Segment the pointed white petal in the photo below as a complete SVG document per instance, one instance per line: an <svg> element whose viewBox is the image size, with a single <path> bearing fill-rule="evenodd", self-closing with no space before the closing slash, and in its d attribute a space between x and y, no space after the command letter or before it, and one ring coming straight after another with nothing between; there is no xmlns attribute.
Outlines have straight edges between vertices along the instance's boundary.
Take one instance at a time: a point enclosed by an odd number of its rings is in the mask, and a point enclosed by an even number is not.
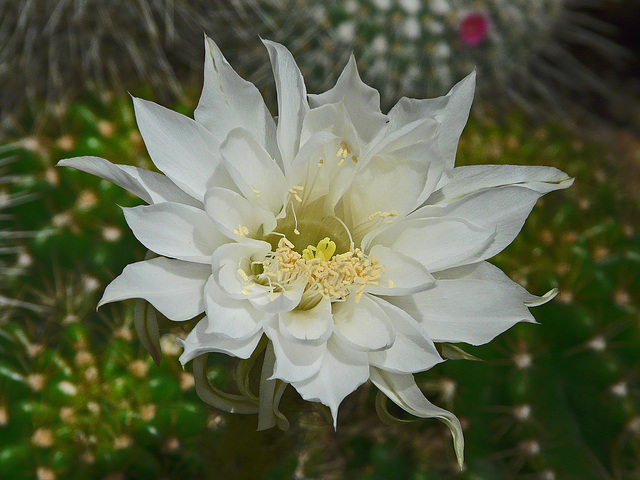
<svg viewBox="0 0 640 480"><path fill-rule="evenodd" d="M207 183L215 174L220 162L219 154L216 149L218 145L212 135L203 127L192 119L149 101L134 98L133 102L138 126L150 156L156 166L184 191L198 200L203 200L207 187Z"/></svg>
<svg viewBox="0 0 640 480"><path fill-rule="evenodd" d="M381 245L375 245L370 252L370 256L378 260L383 269L383 275L377 280L379 285L367 285L365 291L370 293L382 295L406 295L424 290L433 287L435 280L425 267L415 260L409 257Z"/></svg>
<svg viewBox="0 0 640 480"><path fill-rule="evenodd" d="M268 151L272 156L277 157L278 153L276 143L276 128L274 120L267 108L258 89L251 83L241 78L231 67L214 41L205 37L205 68L203 89L199 103L194 113L194 118L214 135L219 145L231 130L237 127L242 127L250 131L260 145Z"/></svg>
<svg viewBox="0 0 640 480"><path fill-rule="evenodd" d="M219 231L231 239L241 242L247 238L257 234L261 230L263 235L269 233L275 228L277 223L274 214L262 205L259 199L249 200L234 191L223 188L212 188L207 191L204 201L205 210ZM248 231L242 232L245 227Z"/></svg>
<svg viewBox="0 0 640 480"><path fill-rule="evenodd" d="M457 417L450 412L434 405L426 399L416 384L413 375L408 375L386 372L372 367L371 372L371 380L373 384L395 403L409 413L420 418L437 418L448 426L453 436L455 452L461 469L464 463L464 441L462 427Z"/></svg>
<svg viewBox="0 0 640 480"><path fill-rule="evenodd" d="M465 220L447 217L404 219L399 221L392 225L380 235L373 239L372 243L386 246L421 263L428 271L432 272L454 267L461 264L466 264L478 262L481 256L494 241L495 232L486 227L480 228Z"/></svg>
<svg viewBox="0 0 640 480"><path fill-rule="evenodd" d="M226 168L241 192L247 199L261 199L276 216L282 209L287 188L286 181L283 173L275 161L263 147L257 143L251 133L243 128L236 128L230 132L220 147L220 151L225 163Z"/></svg>
<svg viewBox="0 0 640 480"><path fill-rule="evenodd" d="M427 205L415 211L407 218L420 218L435 217L452 218L465 220L481 228L497 232L494 241L476 261L487 259L497 254L512 242L520 231L527 217L542 194L532 189L523 186L515 185L485 189L468 195L445 206L435 205Z"/></svg>
<svg viewBox="0 0 640 480"><path fill-rule="evenodd" d="M100 157L85 156L60 160L57 165L77 169L107 180L125 189L150 204L171 201L200 207L203 203L196 200L177 187L169 178L164 175L137 167L126 165L114 164Z"/></svg>
<svg viewBox="0 0 640 480"><path fill-rule="evenodd" d="M398 373L413 373L427 370L443 361L434 344L423 327L411 316L399 308L375 296L370 298L378 304L389 318L395 333L395 341L389 349L382 351L369 353L370 364L387 371Z"/></svg>
<svg viewBox="0 0 640 480"><path fill-rule="evenodd" d="M441 123L438 133L438 143L447 163L447 169L453 169L457 147L460 136L467 122L475 90L476 76L474 71L454 86L446 96L436 98L419 100L403 97L389 112L390 130L397 130L417 120L428 118L434 119Z"/></svg>
<svg viewBox="0 0 640 480"><path fill-rule="evenodd" d="M336 302L333 306L333 318L336 326L335 334L352 348L359 351L372 352L389 349L395 340L395 331L387 314L369 295L365 294L357 301L354 295L349 295L344 302Z"/></svg>
<svg viewBox="0 0 640 480"><path fill-rule="evenodd" d="M177 339L178 344L183 347L184 351L180 357L179 360L183 365L196 357L206 353L214 352L218 352L241 358L249 358L255 349L262 335L262 330L253 335L239 339L227 337L212 333L207 333L209 321L208 317L204 316L196 325L184 340Z"/></svg>
<svg viewBox="0 0 640 480"><path fill-rule="evenodd" d="M261 328L266 317L264 313L256 310L248 301L235 299L227 295L220 287L212 275L205 286L205 310L209 319L208 325L206 333L215 334L238 339L253 335Z"/></svg>
<svg viewBox="0 0 640 480"><path fill-rule="evenodd" d="M228 242L227 238L218 232L210 219L203 210L196 208L172 202L165 202L147 206L141 206L130 208L123 208L126 221L136 237L143 245L157 254L186 261L210 264L213 251L222 244Z"/></svg>
<svg viewBox="0 0 640 480"><path fill-rule="evenodd" d="M542 297L532 295L519 285L512 281L498 268L486 262L452 269L437 274L437 284L435 288L407 297L387 299L407 312L419 321L435 342L463 342L475 345L485 344L520 321L536 322L526 306L542 303L552 298L552 294Z"/></svg>
<svg viewBox="0 0 640 480"><path fill-rule="evenodd" d="M211 267L206 265L160 257L127 265L121 274L112 281L106 288L98 307L107 303L133 298L142 298L148 301L159 311L168 318L175 321L182 321L190 319L204 311L204 287L211 273Z"/></svg>
<svg viewBox="0 0 640 480"><path fill-rule="evenodd" d="M306 380L317 374L321 366L326 349L326 343L315 345L302 344L296 341L291 341L283 336L278 326L273 324L265 326L265 332L271 341L276 355L275 369L271 378L277 378L289 383Z"/></svg>
<svg viewBox="0 0 640 480"><path fill-rule="evenodd" d="M300 141L300 134L304 117L309 109L306 97L306 89L303 78L292 55L284 46L274 42L262 40L268 51L271 62L276 85L278 105L277 142L282 157L285 173L287 173L299 147Z"/></svg>
<svg viewBox="0 0 640 480"><path fill-rule="evenodd" d="M459 166L453 170L451 181L429 198L428 204L446 204L483 189L514 185L528 188L542 194L571 186L573 182L572 178L556 168L543 166L496 165Z"/></svg>
<svg viewBox="0 0 640 480"><path fill-rule="evenodd" d="M387 118L380 112L380 97L378 91L362 82L358 72L355 57L351 55L348 62L333 88L319 95L309 95L310 103L314 107L343 102L356 128L360 139L366 143L370 142L385 125Z"/></svg>
<svg viewBox="0 0 640 480"><path fill-rule="evenodd" d="M323 298L316 306L308 310L300 310L296 309L289 311L280 313L278 323L280 332L286 340L306 345L320 345L325 343L331 335L333 331L333 323L332 308L330 300Z"/></svg>
<svg viewBox="0 0 640 480"><path fill-rule="evenodd" d="M319 402L330 408L334 421L334 428L337 424L337 417L339 405L346 396L355 390L369 378L369 367L367 353L353 350L341 343L334 335L327 343L327 349L323 357L322 365L317 374L307 380L291 383L304 400Z"/></svg>

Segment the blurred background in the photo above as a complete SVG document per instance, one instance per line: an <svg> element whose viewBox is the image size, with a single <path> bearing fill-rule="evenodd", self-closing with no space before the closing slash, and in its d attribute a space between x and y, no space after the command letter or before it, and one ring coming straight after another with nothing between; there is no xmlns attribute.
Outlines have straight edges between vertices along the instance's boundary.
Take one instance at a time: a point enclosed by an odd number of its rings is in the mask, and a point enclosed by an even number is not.
<svg viewBox="0 0 640 480"><path fill-rule="evenodd" d="M635 0L193 0L0 0L0 479L296 479L526 480L640 480L640 204L640 4ZM282 408L292 424L288 431L255 432L257 418L215 412L197 398L190 369L180 368L175 337L185 331L161 320L163 361L157 366L139 342L133 326L133 306L127 302L95 310L103 289L127 264L144 258L145 251L127 228L119 208L140 202L123 190L88 174L54 167L60 158L97 155L114 162L153 168L136 127L128 92L191 115L202 84L203 32L214 39L240 74L257 83L274 114L275 94L267 55L258 36L283 43L294 53L312 94L331 87L353 50L363 79L380 90L384 112L402 96L440 96L475 67L478 72L478 90L470 121L460 141L457 165L490 163L552 165L577 178L573 187L541 199L515 242L493 262L536 295L558 286L560 293L554 301L533 311L541 325L519 325L486 346L467 349L483 361L452 360L416 377L426 396L460 416L466 435L466 471L457 471L449 431L435 420L384 426L376 414L373 389L363 386L342 403L337 433L319 410L287 389ZM211 362L210 381L221 389L233 384L234 362L222 355Z"/></svg>

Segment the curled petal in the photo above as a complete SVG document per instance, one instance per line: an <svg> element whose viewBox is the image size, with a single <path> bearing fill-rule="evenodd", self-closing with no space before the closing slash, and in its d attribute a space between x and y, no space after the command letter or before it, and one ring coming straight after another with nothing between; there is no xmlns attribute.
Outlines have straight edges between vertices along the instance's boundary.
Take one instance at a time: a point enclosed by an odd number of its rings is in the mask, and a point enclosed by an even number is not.
<svg viewBox="0 0 640 480"><path fill-rule="evenodd" d="M271 378L274 369L274 365L276 358L272 344L268 344L266 348L261 375L260 384L258 422L258 431L267 429L277 425L282 430L288 430L289 423L285 416L279 410L279 402L288 384L280 380Z"/></svg>
<svg viewBox="0 0 640 480"><path fill-rule="evenodd" d="M162 354L159 339L159 328L156 313L152 306L146 301L138 298L135 303L133 320L135 329L142 344L152 357L157 365L159 366Z"/></svg>
<svg viewBox="0 0 640 480"><path fill-rule="evenodd" d="M386 372L376 368L371 368L371 380L373 384L395 403L409 413L420 418L437 418L448 426L453 436L455 450L459 465L462 470L464 463L464 441L462 427L457 417L450 412L434 405L426 399L416 384L413 375Z"/></svg>
<svg viewBox="0 0 640 480"><path fill-rule="evenodd" d="M196 392L201 399L206 403L221 410L232 413L249 414L258 413L258 404L243 396L225 393L213 386L209 380L206 371L208 354L204 354L195 358L193 365L193 372Z"/></svg>
<svg viewBox="0 0 640 480"><path fill-rule="evenodd" d="M182 321L190 319L204 311L204 287L211 273L211 267L206 265L159 257L127 265L121 274L108 285L97 307L116 301L133 298L142 298L148 301L158 310L169 319L176 321Z"/></svg>

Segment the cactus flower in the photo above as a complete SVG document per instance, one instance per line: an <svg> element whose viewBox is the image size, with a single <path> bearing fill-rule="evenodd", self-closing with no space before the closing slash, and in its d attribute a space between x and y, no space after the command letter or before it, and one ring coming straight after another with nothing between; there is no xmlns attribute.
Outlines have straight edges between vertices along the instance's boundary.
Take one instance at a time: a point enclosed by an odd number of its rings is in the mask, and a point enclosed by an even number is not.
<svg viewBox="0 0 640 480"><path fill-rule="evenodd" d="M381 113L378 92L362 82L352 56L333 88L319 95L309 95L293 57L284 46L266 40L278 93L278 118L273 118L255 86L237 75L213 41L206 39L204 90L192 119L142 99L133 99L139 129L158 173L89 156L59 162L115 182L149 204L123 209L126 220L138 240L158 257L131 264L106 288L100 304L134 298L144 299L173 322L200 317L182 343L182 364L194 360L195 385L203 399L228 411L258 413L259 429L284 424L277 403L289 383L305 400L326 404L336 423L339 405L347 395L369 380L399 406L415 416L440 418L452 430L457 456L462 461L463 439L459 420L451 413L430 403L417 387L413 375L444 361L435 343L464 342L475 345L487 342L519 321L534 321L527 308L551 299L555 292L540 297L530 294L487 261L513 241L539 196L569 186L572 180L556 168L494 165L453 167L458 140L468 118L475 85L475 72L458 83L445 97L423 100L403 98L386 114ZM223 394L209 384L206 374L206 355L218 351L244 360L254 357L258 348L265 348L259 397Z"/></svg>

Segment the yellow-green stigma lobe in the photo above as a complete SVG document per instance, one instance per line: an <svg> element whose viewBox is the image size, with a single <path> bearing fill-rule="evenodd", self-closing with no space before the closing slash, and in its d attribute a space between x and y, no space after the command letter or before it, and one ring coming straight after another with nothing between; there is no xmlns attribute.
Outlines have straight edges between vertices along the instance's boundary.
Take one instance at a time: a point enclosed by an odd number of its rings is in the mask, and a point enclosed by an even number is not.
<svg viewBox="0 0 640 480"><path fill-rule="evenodd" d="M327 261L331 259L334 254L336 250L336 244L328 237L326 237L318 243L317 247L310 245L303 250L302 257L306 260L312 260L315 258L319 259L323 261Z"/></svg>

